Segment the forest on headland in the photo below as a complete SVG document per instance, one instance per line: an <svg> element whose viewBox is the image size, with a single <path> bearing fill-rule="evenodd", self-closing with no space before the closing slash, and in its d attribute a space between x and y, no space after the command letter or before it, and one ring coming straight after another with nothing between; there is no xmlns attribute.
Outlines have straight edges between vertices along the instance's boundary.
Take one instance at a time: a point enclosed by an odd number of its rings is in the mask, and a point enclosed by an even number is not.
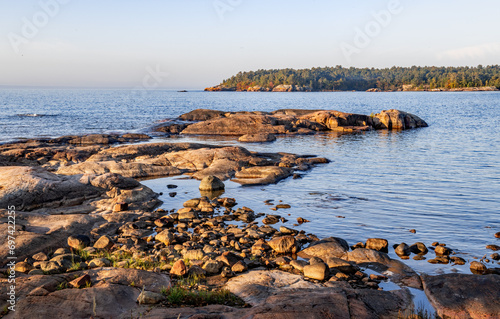
<svg viewBox="0 0 500 319"><path fill-rule="evenodd" d="M322 91L407 91L429 90L433 91L450 90L495 90L500 89L500 65L469 67L440 67L430 66L395 67L378 69L374 68L365 68L343 67L339 65L335 67L320 67L308 69L276 69L241 72L225 80L221 84L205 90L212 91Z"/></svg>

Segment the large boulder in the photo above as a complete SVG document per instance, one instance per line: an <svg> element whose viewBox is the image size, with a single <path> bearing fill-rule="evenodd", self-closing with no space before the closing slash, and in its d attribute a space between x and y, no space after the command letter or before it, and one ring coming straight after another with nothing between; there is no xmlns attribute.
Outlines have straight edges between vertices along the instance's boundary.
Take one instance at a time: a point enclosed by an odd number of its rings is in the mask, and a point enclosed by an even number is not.
<svg viewBox="0 0 500 319"><path fill-rule="evenodd" d="M417 116L410 113L405 112L393 109L389 110L385 110L375 115L373 119L373 126L377 129L383 129L404 130L416 128L421 127L427 127L428 125L426 122Z"/></svg>
<svg viewBox="0 0 500 319"><path fill-rule="evenodd" d="M446 274L435 276L422 275L424 290L429 300L436 310L437 314L442 317L451 318L498 318L500 311L500 288L500 275L486 275L482 276L465 274Z"/></svg>
<svg viewBox="0 0 500 319"><path fill-rule="evenodd" d="M349 249L347 242L343 239L334 237L330 237L319 241L311 243L310 246L302 250L298 255L305 258L318 257L325 261L329 258L335 257L339 258L343 256Z"/></svg>
<svg viewBox="0 0 500 319"><path fill-rule="evenodd" d="M218 177L210 175L202 179L199 186L200 191L215 191L222 190L226 189L224 184Z"/></svg>

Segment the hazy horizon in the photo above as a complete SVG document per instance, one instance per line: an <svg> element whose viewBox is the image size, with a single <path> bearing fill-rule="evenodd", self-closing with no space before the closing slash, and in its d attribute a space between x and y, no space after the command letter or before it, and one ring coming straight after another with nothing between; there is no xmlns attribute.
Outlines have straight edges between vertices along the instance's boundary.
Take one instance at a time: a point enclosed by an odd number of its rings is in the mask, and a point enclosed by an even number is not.
<svg viewBox="0 0 500 319"><path fill-rule="evenodd" d="M109 1L104 3L95 1L46 0L15 2L0 0L0 28L2 32L0 43L0 57L3 67L0 73L0 87L128 88L141 86L151 88L176 89L200 89L217 84L240 71L289 68L298 69L331 66L382 68L396 66L470 66L499 64L500 40L495 33L500 3L493 1L441 1L437 3L429 1L411 2L394 0L384 1L358 1L354 3L316 1L306 4L297 0L266 2L259 0L193 0L189 2L168 1L162 2Z"/></svg>

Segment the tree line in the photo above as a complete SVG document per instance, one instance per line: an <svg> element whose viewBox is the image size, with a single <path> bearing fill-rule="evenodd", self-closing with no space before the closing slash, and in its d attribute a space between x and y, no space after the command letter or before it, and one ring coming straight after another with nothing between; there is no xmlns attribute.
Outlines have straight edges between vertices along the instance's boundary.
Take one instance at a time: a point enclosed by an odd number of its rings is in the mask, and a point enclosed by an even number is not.
<svg viewBox="0 0 500 319"><path fill-rule="evenodd" d="M401 90L404 85L410 85L415 89L450 89L476 87L491 86L500 89L500 65L485 66L479 65L475 67L440 67L430 66L395 67L379 69L373 68L348 68L340 66L332 67L321 67L309 69L276 69L241 72L222 82L222 86L239 90L246 90L250 87L258 86L271 89L279 85L294 85L304 87L312 91L348 91L353 90L362 91L375 88L386 91Z"/></svg>

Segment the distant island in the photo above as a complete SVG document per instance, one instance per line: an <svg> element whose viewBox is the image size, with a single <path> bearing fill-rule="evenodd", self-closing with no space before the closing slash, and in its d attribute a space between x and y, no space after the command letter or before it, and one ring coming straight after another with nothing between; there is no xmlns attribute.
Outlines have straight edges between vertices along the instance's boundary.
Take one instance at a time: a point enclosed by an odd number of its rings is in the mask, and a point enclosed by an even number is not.
<svg viewBox="0 0 500 319"><path fill-rule="evenodd" d="M220 84L213 87L206 88L205 91L242 91L285 92L302 91L306 92L319 91L369 91L373 92L390 91L496 91L500 89L500 65L485 66L479 65L475 67L427 67L395 67L379 69L371 68L346 68L341 66L306 69L276 69L241 72L225 80Z"/></svg>

